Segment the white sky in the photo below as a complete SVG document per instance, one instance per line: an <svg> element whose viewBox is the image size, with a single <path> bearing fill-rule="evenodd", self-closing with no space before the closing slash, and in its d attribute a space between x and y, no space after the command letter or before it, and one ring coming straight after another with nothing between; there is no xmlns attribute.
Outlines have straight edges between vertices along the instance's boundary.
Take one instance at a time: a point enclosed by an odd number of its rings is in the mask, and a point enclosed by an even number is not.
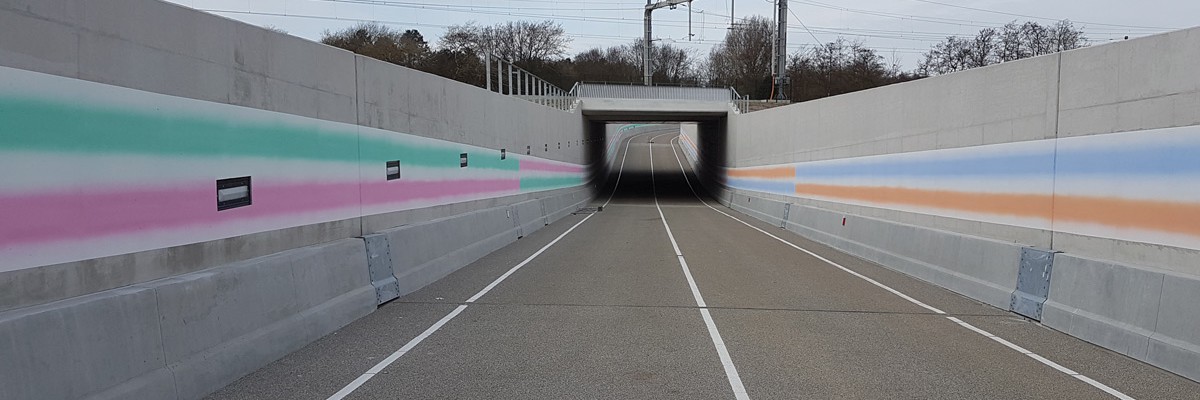
<svg viewBox="0 0 1200 400"><path fill-rule="evenodd" d="M1057 19L1070 19L1086 31L1093 44L1141 36L1200 25L1200 0L790 0L788 44L793 53L819 41L826 42L841 37L860 40L889 60L895 59L904 69L913 69L923 51L948 35L972 35L983 27L1001 25L1014 19L1050 23ZM642 35L642 17L645 0L496 0L467 1L437 0L166 0L258 25L270 25L316 41L324 30L337 30L364 20L382 22L400 29L418 29L434 46L446 27L473 21L486 25L511 20L534 20L551 19L561 23L572 40L570 55L595 46L605 47L628 43ZM695 0L691 15L693 38L688 42L688 7L655 10L654 37L695 51L702 57L722 38L730 23L730 1L734 2L736 18L754 15L772 16L773 0ZM802 21L812 33L801 26Z"/></svg>

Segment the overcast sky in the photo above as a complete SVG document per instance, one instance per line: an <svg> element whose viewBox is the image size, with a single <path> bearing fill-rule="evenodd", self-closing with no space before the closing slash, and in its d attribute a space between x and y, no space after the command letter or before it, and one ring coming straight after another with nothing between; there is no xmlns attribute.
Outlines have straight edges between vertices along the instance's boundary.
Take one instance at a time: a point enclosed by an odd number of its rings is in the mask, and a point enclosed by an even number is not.
<svg viewBox="0 0 1200 400"><path fill-rule="evenodd" d="M839 37L861 41L890 60L894 59L906 69L914 68L922 52L947 35L972 35L983 27L998 26L1015 19L1050 23L1058 19L1070 19L1084 29L1093 44L1141 36L1200 25L1200 0L790 0L788 43L792 54L816 43L831 41ZM642 12L646 0L501 0L459 1L445 0L167 0L261 26L272 26L304 38L317 40L325 30L337 30L362 21L377 21L402 29L418 29L433 46L447 27L474 21L485 25L512 20L554 20L561 23L572 40L570 55L592 47L627 44L642 34ZM654 11L654 37L706 55L730 26L731 2L736 19L754 15L773 16L774 0L695 0L690 14L692 38L689 42L689 7Z"/></svg>

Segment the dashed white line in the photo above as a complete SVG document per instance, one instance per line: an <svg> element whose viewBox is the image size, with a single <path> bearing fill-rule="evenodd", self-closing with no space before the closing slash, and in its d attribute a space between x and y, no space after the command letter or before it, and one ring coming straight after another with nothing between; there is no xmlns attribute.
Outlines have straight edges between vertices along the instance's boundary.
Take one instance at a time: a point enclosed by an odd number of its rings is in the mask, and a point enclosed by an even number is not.
<svg viewBox="0 0 1200 400"><path fill-rule="evenodd" d="M652 186L654 201L662 222L697 305L700 309L702 318L715 348L736 400L749 400L748 395L721 335L713 318L692 275L690 270L666 219L658 200L654 175L653 146L650 148L650 163ZM655 139L664 135L660 135L650 140Z"/></svg>
<svg viewBox="0 0 1200 400"><path fill-rule="evenodd" d="M720 210L710 205L697 193L692 185L675 147L677 138L672 140L671 147L681 171L689 188L697 199L710 209L783 243L885 290L914 304L938 314L946 314L945 312L920 301L901 292L825 258ZM1133 398L1104 384L1070 369L997 336L955 317L947 316L947 319L965 328L988 338L1054 369L1079 380L1122 400L1133 400Z"/></svg>

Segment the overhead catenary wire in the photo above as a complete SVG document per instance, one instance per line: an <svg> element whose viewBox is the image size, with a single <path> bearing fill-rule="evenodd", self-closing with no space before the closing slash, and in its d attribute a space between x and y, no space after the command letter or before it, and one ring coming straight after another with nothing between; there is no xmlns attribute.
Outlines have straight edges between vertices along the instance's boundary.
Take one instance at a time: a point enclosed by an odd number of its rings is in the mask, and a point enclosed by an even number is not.
<svg viewBox="0 0 1200 400"><path fill-rule="evenodd" d="M379 23L388 25L418 27L440 28L444 29L453 27L449 25L445 25L403 21L385 20L369 18L355 18L278 13L234 10L210 9L198 9L202 11L223 14L235 14L293 18L339 21L352 22ZM586 38L629 42L633 40L632 36L566 33L568 37ZM921 53L926 49L895 47L868 47L876 50L897 51L903 53ZM723 41L710 39L697 39L688 43L707 46L714 46L719 44ZM787 45L793 49L803 49L818 43L798 43Z"/></svg>
<svg viewBox="0 0 1200 400"><path fill-rule="evenodd" d="M356 6L393 7L431 11L507 17L547 19L601 24L640 25L642 19L600 15L581 15L587 11L610 15L643 8L625 7L624 3L609 1L507 0L520 4L499 5L449 4L440 3L436 0L306 0L312 2L351 5L345 9L354 10ZM948 37L972 38L976 35L975 28L988 27L1001 27L1005 23L997 22L900 14L843 7L815 0L791 0L793 4L798 4L925 23L933 23L962 28L971 28L971 32L956 32L949 28L947 33L934 30L896 30L808 25L800 21L800 27L787 31L805 34L813 39L813 43L789 43L788 50L801 49L823 42L818 35L842 36L869 39L897 40L929 44L942 42ZM1102 23L1110 28L1099 29L1085 27L1081 28L1090 39L1101 41L1119 39L1126 36L1138 36L1159 32L1155 31L1138 32L1112 29L1116 26L1134 29L1153 29L1157 27ZM601 42L630 41L634 36L579 33L567 33L568 37L582 39L578 42L591 46ZM723 40L705 39L705 30L711 29L725 31L728 27L707 25L702 21L699 27L699 38L687 43L679 43L686 47L710 47L720 44ZM878 51L919 54L929 50L925 47L881 46L863 46ZM254 12L234 10L209 10L213 12L303 18L313 18L319 16L284 13ZM390 21L389 24L447 29L447 25ZM656 26L679 28L688 26L686 21L656 20ZM372 17L367 18L321 17L321 19L367 22L384 22ZM711 14L715 17L733 17L709 10L697 9L704 16ZM797 12L789 10L791 14L799 20ZM571 5L566 8L560 6L565 4ZM541 5L556 5L551 7Z"/></svg>
<svg viewBox="0 0 1200 400"><path fill-rule="evenodd" d="M1059 18L1043 17L1031 15L1007 12L946 3L929 0L911 0L919 2L975 11L1025 18L1055 21L1066 20L1063 18ZM1179 28L1174 28L1150 26L1127 25L1085 21L1079 20L1072 20L1080 24L1093 25L1110 26L1114 27L1129 28L1151 29L1158 30L1173 30Z"/></svg>

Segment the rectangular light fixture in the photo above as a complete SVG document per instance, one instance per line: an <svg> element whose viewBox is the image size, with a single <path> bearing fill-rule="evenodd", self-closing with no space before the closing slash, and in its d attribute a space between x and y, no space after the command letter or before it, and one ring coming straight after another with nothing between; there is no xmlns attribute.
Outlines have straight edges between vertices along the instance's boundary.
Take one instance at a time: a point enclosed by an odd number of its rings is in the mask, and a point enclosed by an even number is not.
<svg viewBox="0 0 1200 400"><path fill-rule="evenodd" d="M392 180L398 179L401 177L400 170L400 164L399 160L395 160L391 161L386 161L386 180Z"/></svg>
<svg viewBox="0 0 1200 400"><path fill-rule="evenodd" d="M218 211L252 205L251 186L251 177L247 176L245 177L232 178L216 180L217 192L217 207Z"/></svg>
<svg viewBox="0 0 1200 400"><path fill-rule="evenodd" d="M460 156L460 168L464 168L468 166L468 153L461 153Z"/></svg>
<svg viewBox="0 0 1200 400"><path fill-rule="evenodd" d="M503 160L507 159L506 158L506 149L501 149L501 155L500 159Z"/></svg>

